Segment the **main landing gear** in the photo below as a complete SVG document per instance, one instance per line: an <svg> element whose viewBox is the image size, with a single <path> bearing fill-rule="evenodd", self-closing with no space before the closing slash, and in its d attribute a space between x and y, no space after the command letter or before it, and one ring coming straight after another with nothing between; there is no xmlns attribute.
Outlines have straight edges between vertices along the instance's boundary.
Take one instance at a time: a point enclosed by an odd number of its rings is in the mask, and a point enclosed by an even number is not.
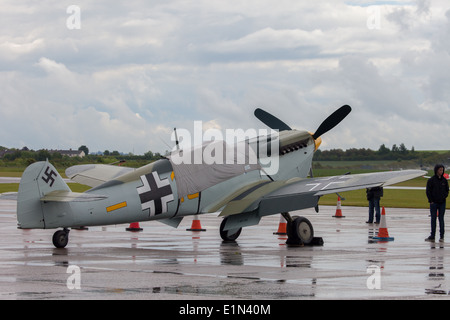
<svg viewBox="0 0 450 320"><path fill-rule="evenodd" d="M241 234L242 228L241 228L230 230L223 231L225 225L228 218L229 217L225 217L222 222L220 226L220 235L223 241L226 242L232 242L236 240L239 236Z"/></svg>
<svg viewBox="0 0 450 320"><path fill-rule="evenodd" d="M314 231L313 227L311 223L307 218L298 216L291 217L289 213L286 212L281 214L287 220L287 232L288 238L285 244L292 246L315 245L323 245L323 239L319 237L314 237ZM226 223L227 217L223 219L223 220L220 226L220 235L224 242L231 242L236 240L239 236L242 230L242 228L231 230L223 231L224 227Z"/></svg>
<svg viewBox="0 0 450 320"><path fill-rule="evenodd" d="M70 230L66 228L62 229L64 230L59 230L55 232L52 239L53 241L54 246L57 248L65 248L68 243L69 238L69 234Z"/></svg>
<svg viewBox="0 0 450 320"><path fill-rule="evenodd" d="M288 237L286 244L292 246L315 245L323 245L323 239L318 237L314 237L314 231L313 227L311 223L307 218L299 216L295 216L291 217L289 213L285 212L286 213L281 213L287 222L287 226L286 229Z"/></svg>

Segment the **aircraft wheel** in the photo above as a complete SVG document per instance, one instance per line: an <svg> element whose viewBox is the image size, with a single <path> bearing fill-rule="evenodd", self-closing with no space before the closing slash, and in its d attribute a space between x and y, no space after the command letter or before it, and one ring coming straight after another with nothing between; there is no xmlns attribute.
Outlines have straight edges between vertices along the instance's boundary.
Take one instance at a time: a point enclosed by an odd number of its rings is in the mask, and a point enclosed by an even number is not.
<svg viewBox="0 0 450 320"><path fill-rule="evenodd" d="M220 235L223 241L228 242L232 242L236 240L239 236L242 230L242 228L230 230L226 230L226 231L223 230L226 223L226 220L229 218L224 218L220 226Z"/></svg>
<svg viewBox="0 0 450 320"><path fill-rule="evenodd" d="M63 248L68 244L69 236L69 230L65 229L63 230L59 230L55 232L52 239L53 243L56 248Z"/></svg>
<svg viewBox="0 0 450 320"><path fill-rule="evenodd" d="M313 241L314 235L314 231L312 225L309 220L303 217L293 217L293 220L290 224L289 222L287 227L288 239L288 244L303 244L308 245Z"/></svg>

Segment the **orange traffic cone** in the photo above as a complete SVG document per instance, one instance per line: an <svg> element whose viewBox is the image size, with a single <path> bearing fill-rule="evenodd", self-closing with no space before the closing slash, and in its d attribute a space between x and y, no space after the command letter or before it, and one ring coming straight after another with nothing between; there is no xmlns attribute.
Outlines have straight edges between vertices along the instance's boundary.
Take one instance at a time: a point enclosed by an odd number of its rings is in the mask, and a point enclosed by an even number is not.
<svg viewBox="0 0 450 320"><path fill-rule="evenodd" d="M385 212L385 208L383 207L382 209L380 225L378 232L378 236L372 238L375 240L388 241L393 241L394 239L393 237L389 237L389 235L386 222Z"/></svg>
<svg viewBox="0 0 450 320"><path fill-rule="evenodd" d="M195 215L191 225L191 228L189 229L185 229L188 231L206 231L206 229L203 229L201 226L200 220L199 220L197 215Z"/></svg>
<svg viewBox="0 0 450 320"><path fill-rule="evenodd" d="M338 196L336 212L334 216L331 217L341 218L346 217L342 215L341 204L341 200L339 196Z"/></svg>
<svg viewBox="0 0 450 320"><path fill-rule="evenodd" d="M130 228L126 228L126 231L138 232L143 230L141 227L140 229L139 222L134 222L136 223L131 223L129 227Z"/></svg>
<svg viewBox="0 0 450 320"><path fill-rule="evenodd" d="M281 214L280 217L278 231L273 233L273 234L280 235L286 235L287 233L287 223L285 219Z"/></svg>

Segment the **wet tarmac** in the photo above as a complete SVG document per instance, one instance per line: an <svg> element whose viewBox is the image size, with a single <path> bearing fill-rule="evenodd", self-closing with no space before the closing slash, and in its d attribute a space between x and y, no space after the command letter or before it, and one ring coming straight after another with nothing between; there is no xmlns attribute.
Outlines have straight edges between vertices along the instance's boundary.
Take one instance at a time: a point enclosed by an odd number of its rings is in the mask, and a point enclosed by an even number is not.
<svg viewBox="0 0 450 320"><path fill-rule="evenodd" d="M54 249L51 238L55 230L22 230L16 228L16 201L0 200L0 299L169 299L173 300L240 299L276 300L309 299L450 299L449 244L424 242L429 233L428 211L423 209L386 209L388 232L395 241L377 242L371 239L377 233L378 225L366 224L367 208L342 207L344 218L333 218L335 207L322 206L318 215L312 209L294 213L309 218L314 227L315 235L323 238L324 246L289 247L285 244L286 236L274 235L279 226L279 215L263 218L259 226L245 228L236 243L222 243L219 234L220 219L211 214L199 216L204 232L185 231L191 226L192 217L186 217L177 230L154 221L141 223L142 232L137 233L126 231L127 225L92 227L84 231L72 229L68 246L64 249Z"/></svg>

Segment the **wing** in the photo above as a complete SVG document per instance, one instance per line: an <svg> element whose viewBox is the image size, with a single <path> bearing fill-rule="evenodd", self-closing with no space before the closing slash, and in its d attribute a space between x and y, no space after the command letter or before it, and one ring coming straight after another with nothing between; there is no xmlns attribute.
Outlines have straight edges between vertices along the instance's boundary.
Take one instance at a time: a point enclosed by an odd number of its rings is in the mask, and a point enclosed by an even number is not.
<svg viewBox="0 0 450 320"><path fill-rule="evenodd" d="M94 187L98 186L117 177L134 170L133 168L124 167L111 165L95 164L88 164L86 165L80 165L69 167L65 172L67 176L72 180L78 183Z"/></svg>
<svg viewBox="0 0 450 320"><path fill-rule="evenodd" d="M328 194L379 186L387 186L425 175L426 171L414 170L405 170L403 171L396 171L361 174L336 176L308 179L295 178L285 181L263 182L246 191L229 202L221 212L220 216L228 216L228 221L224 230L235 229L240 227L258 224L261 217L268 215L314 207L317 205L320 196Z"/></svg>

